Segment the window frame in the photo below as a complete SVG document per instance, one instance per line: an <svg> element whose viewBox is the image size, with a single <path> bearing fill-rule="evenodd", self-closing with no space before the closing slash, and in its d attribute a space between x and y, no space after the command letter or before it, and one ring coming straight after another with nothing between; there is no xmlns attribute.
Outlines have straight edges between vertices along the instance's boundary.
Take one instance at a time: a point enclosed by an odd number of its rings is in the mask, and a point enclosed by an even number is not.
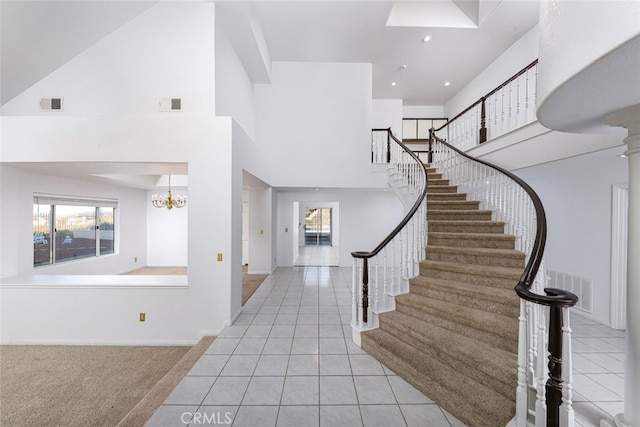
<svg viewBox="0 0 640 427"><path fill-rule="evenodd" d="M119 203L118 199L88 198L84 197L33 193L33 203L34 211L36 205L45 206L49 206L48 231L44 233L45 237L49 240L49 262L37 264L35 254L36 245L34 237L34 248L32 265L34 269L43 268L65 263L103 257L116 254L116 233L117 225L116 220ZM78 206L93 209L93 229L95 249L93 255L89 254L78 258L74 257L57 260L56 257L57 219L57 206ZM102 253L101 249L100 208L112 208L112 228L113 236L112 251L106 253ZM36 232L41 233L43 231L36 231L32 225L32 236L35 236Z"/></svg>

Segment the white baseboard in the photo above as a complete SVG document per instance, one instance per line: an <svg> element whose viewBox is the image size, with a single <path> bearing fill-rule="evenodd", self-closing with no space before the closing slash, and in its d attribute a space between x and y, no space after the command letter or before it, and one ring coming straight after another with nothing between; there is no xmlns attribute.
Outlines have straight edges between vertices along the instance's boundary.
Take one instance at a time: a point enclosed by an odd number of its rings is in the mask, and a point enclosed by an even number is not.
<svg viewBox="0 0 640 427"><path fill-rule="evenodd" d="M209 336L213 336L217 337L221 332L223 330L203 330L205 331L200 331L200 336L201 338Z"/></svg>
<svg viewBox="0 0 640 427"><path fill-rule="evenodd" d="M228 322L225 322L225 326L231 326L238 318L242 313L243 312L243 308L241 306L239 309L232 317Z"/></svg>

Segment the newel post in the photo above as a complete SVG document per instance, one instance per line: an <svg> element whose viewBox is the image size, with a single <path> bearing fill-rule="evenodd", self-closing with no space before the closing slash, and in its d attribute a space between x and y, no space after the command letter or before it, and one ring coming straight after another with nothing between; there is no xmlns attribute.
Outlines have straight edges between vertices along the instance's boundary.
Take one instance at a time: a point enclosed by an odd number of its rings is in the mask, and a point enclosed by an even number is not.
<svg viewBox="0 0 640 427"><path fill-rule="evenodd" d="M559 427L559 410L562 400L562 328L563 320L562 307L551 306L549 314L549 342L548 340L549 361L548 365L549 371L549 378L546 385L547 427Z"/></svg>
<svg viewBox="0 0 640 427"><path fill-rule="evenodd" d="M485 97L481 97L481 112L479 136L479 144L483 143L487 141L486 115L485 104Z"/></svg>
<svg viewBox="0 0 640 427"><path fill-rule="evenodd" d="M363 260L362 285L362 314L363 322L367 323L368 319L368 280L369 282L368 273L368 258L364 257Z"/></svg>
<svg viewBox="0 0 640 427"><path fill-rule="evenodd" d="M431 164L433 163L433 151L432 146L434 138L434 128L431 128L429 131L428 151L428 163Z"/></svg>
<svg viewBox="0 0 640 427"><path fill-rule="evenodd" d="M387 163L390 163L391 161L391 127L388 128L387 137L387 153L386 157L387 159Z"/></svg>

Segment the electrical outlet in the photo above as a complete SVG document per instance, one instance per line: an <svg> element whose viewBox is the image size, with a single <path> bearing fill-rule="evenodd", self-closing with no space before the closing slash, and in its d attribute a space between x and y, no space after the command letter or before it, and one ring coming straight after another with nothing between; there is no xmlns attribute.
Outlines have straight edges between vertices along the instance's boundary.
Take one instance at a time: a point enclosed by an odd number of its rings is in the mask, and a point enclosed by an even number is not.
<svg viewBox="0 0 640 427"><path fill-rule="evenodd" d="M260 231L261 236L262 235L264 234L264 230L262 228Z"/></svg>
<svg viewBox="0 0 640 427"><path fill-rule="evenodd" d="M287 226L285 229L285 233L288 233L288 229Z"/></svg>
<svg viewBox="0 0 640 427"><path fill-rule="evenodd" d="M222 253L218 253L217 256L217 261L220 262L223 260L223 255Z"/></svg>
<svg viewBox="0 0 640 427"><path fill-rule="evenodd" d="M146 313L142 312L140 313L139 314L139 321L141 322L145 322L146 318Z"/></svg>
<svg viewBox="0 0 640 427"><path fill-rule="evenodd" d="M134 257L134 262L138 263L136 262L138 262L138 257Z"/></svg>

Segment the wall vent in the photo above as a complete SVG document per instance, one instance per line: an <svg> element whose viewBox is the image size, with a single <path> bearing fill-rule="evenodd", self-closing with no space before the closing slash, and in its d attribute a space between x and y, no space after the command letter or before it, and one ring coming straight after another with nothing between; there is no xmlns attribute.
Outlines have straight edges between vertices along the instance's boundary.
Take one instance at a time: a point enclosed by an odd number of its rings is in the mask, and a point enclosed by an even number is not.
<svg viewBox="0 0 640 427"><path fill-rule="evenodd" d="M175 112L182 111L182 98L160 98L159 104L159 108L161 112Z"/></svg>
<svg viewBox="0 0 640 427"><path fill-rule="evenodd" d="M45 97L41 97L39 103L40 111L62 111L63 107L63 98Z"/></svg>
<svg viewBox="0 0 640 427"><path fill-rule="evenodd" d="M549 279L548 287L557 288L572 292L578 296L579 300L575 307L592 315L593 309L593 280L588 278L584 278L557 271L547 270L547 274Z"/></svg>

